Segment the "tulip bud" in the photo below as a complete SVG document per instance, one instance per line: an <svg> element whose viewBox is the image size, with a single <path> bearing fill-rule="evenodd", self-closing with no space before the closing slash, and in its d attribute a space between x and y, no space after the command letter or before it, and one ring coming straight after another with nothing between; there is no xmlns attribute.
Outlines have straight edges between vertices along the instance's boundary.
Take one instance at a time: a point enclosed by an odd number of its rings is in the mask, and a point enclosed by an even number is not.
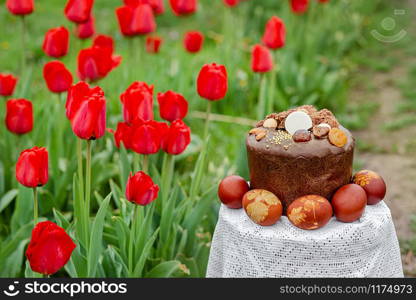
<svg viewBox="0 0 416 300"><path fill-rule="evenodd" d="M101 34L95 37L93 41L93 47L97 47L106 48L110 50L112 54L114 51L114 42L113 37Z"/></svg>
<svg viewBox="0 0 416 300"><path fill-rule="evenodd" d="M52 275L61 269L69 260L73 251L76 247L76 245L65 231L65 230L54 223L49 221L45 221L37 224L32 231L32 236L26 252L26 256L33 271L46 275Z"/></svg>
<svg viewBox="0 0 416 300"><path fill-rule="evenodd" d="M153 10L154 13L156 14L160 14L164 13L164 1L162 0L123 0L123 3L128 6L137 6L140 4L149 4Z"/></svg>
<svg viewBox="0 0 416 300"><path fill-rule="evenodd" d="M66 91L71 87L73 80L72 74L67 70L65 66L62 62L58 61L52 61L45 64L43 71L43 76L49 90L54 93L60 93Z"/></svg>
<svg viewBox="0 0 416 300"><path fill-rule="evenodd" d="M291 2L291 7L292 11L296 14L301 14L305 13L308 7L309 1L310 0L290 0Z"/></svg>
<svg viewBox="0 0 416 300"><path fill-rule="evenodd" d="M71 87L68 91L66 105L66 115L69 120L72 120L84 99L89 97L93 95L98 95L104 97L104 94L101 88L99 87L90 88L88 84L84 82L79 82Z"/></svg>
<svg viewBox="0 0 416 300"><path fill-rule="evenodd" d="M87 39L91 37L95 34L95 21L94 17L90 17L87 22L77 24L76 30L75 31L75 35L80 39Z"/></svg>
<svg viewBox="0 0 416 300"><path fill-rule="evenodd" d="M90 48L83 49L79 52L78 59L78 75L81 80L87 80L93 82L105 77L106 75L120 64L121 60L121 56L113 55L112 51L107 48L97 47L92 47Z"/></svg>
<svg viewBox="0 0 416 300"><path fill-rule="evenodd" d="M146 34L153 32L156 28L156 24L152 8L147 4L139 4L135 6L127 5L123 6L116 9L116 13L121 33L126 36L132 36Z"/></svg>
<svg viewBox="0 0 416 300"><path fill-rule="evenodd" d="M195 12L197 8L197 0L169 0L172 11L178 16L191 14Z"/></svg>
<svg viewBox="0 0 416 300"><path fill-rule="evenodd" d="M123 122L119 122L116 130L114 133L114 137L115 143L117 148L120 148L121 143L123 143L125 148L128 149L132 149L132 141L133 127L131 126L127 123Z"/></svg>
<svg viewBox="0 0 416 300"><path fill-rule="evenodd" d="M8 130L13 133L18 134L24 134L30 132L33 128L33 109L32 104L29 100L23 99L11 99L6 102L6 110L7 108L6 117L6 125Z"/></svg>
<svg viewBox="0 0 416 300"><path fill-rule="evenodd" d="M274 16L269 19L270 20L266 23L265 30L262 40L264 45L271 49L277 49L283 47L285 44L285 38L286 34L284 22L279 18L275 16Z"/></svg>
<svg viewBox="0 0 416 300"><path fill-rule="evenodd" d="M159 189L158 185L155 184L150 176L141 171L140 171L132 175L131 173L129 176L126 187L126 199L131 202L138 205L145 206L149 204L155 200L158 195Z"/></svg>
<svg viewBox="0 0 416 300"><path fill-rule="evenodd" d="M149 53L158 53L161 45L163 41L161 37L155 36L148 36L146 39L146 51Z"/></svg>
<svg viewBox="0 0 416 300"><path fill-rule="evenodd" d="M96 93L92 93L82 98L80 104L78 101L79 108L75 112L71 120L72 130L79 138L89 140L93 140L101 138L104 135L106 126L106 101L103 93L101 89L97 87L98 89Z"/></svg>
<svg viewBox="0 0 416 300"><path fill-rule="evenodd" d="M160 15L158 14L163 14L165 9L164 6L164 1L162 0L149 0L149 4L150 4L155 14Z"/></svg>
<svg viewBox="0 0 416 300"><path fill-rule="evenodd" d="M10 96L13 94L18 78L12 75L13 74L8 74L0 73L0 95L3 96Z"/></svg>
<svg viewBox="0 0 416 300"><path fill-rule="evenodd" d="M223 2L226 6L233 7L239 4L240 0L223 0Z"/></svg>
<svg viewBox="0 0 416 300"><path fill-rule="evenodd" d="M62 27L52 28L46 32L42 48L45 54L51 57L58 58L66 55L68 51L69 43L69 32L65 27L61 26Z"/></svg>
<svg viewBox="0 0 416 300"><path fill-rule="evenodd" d="M140 82L136 81L131 84L127 89L127 90L120 95L120 99L123 105L123 114L124 120L128 123L134 123L140 120L153 120L154 117L153 112L153 85L148 85L144 82Z"/></svg>
<svg viewBox="0 0 416 300"><path fill-rule="evenodd" d="M34 8L34 0L7 0L6 5L11 14L18 15L25 15L30 14L33 12Z"/></svg>
<svg viewBox="0 0 416 300"><path fill-rule="evenodd" d="M156 153L160 150L162 139L166 133L168 129L168 125L165 123L164 123L151 120L147 121L139 122L133 124L133 134L131 140L131 147L134 152L141 154L152 154Z"/></svg>
<svg viewBox="0 0 416 300"><path fill-rule="evenodd" d="M187 147L190 143L191 139L191 132L189 127L181 120L177 120L172 123L164 137L162 143L162 147L165 152L170 154L177 155L182 153Z"/></svg>
<svg viewBox="0 0 416 300"><path fill-rule="evenodd" d="M201 49L204 41L204 37L202 33L198 31L190 31L185 34L184 41L184 47L188 52L193 53L199 52Z"/></svg>
<svg viewBox="0 0 416 300"><path fill-rule="evenodd" d="M48 153L46 148L33 147L33 148L25 150L21 152L16 165L16 178L19 183L27 187L32 188L42 186L46 184L48 180Z"/></svg>
<svg viewBox="0 0 416 300"><path fill-rule="evenodd" d="M197 81L197 90L199 95L203 98L213 101L219 100L225 97L228 87L227 76L227 72L225 66L213 63L204 65L200 71Z"/></svg>
<svg viewBox="0 0 416 300"><path fill-rule="evenodd" d="M256 72L261 72L261 73L270 71L273 67L273 62L271 54L268 48L265 47L261 45L258 44L253 47L252 51L252 55L251 66L253 71Z"/></svg>
<svg viewBox="0 0 416 300"><path fill-rule="evenodd" d="M169 90L165 93L158 93L159 112L162 119L172 122L178 119L183 119L186 115L188 111L188 103L184 97L180 94Z"/></svg>
<svg viewBox="0 0 416 300"><path fill-rule="evenodd" d="M84 23L88 21L91 15L92 8L94 3L94 0L68 0L68 1L65 7L64 12L69 21L71 21L77 23Z"/></svg>

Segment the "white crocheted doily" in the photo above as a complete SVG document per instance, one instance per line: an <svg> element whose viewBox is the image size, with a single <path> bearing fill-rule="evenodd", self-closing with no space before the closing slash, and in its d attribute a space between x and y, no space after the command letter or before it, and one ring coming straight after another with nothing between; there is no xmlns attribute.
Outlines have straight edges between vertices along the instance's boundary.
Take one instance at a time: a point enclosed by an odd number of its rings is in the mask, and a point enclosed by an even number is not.
<svg viewBox="0 0 416 300"><path fill-rule="evenodd" d="M399 246L390 211L383 201L376 205L367 206L364 214L361 219L352 223L343 223L332 218L328 224L322 228L310 231L299 229L291 224L287 217L282 217L275 225L268 227L262 227L252 222L247 216L243 209L229 209L222 204L212 243L207 272L207 277L403 277L403 273Z"/></svg>

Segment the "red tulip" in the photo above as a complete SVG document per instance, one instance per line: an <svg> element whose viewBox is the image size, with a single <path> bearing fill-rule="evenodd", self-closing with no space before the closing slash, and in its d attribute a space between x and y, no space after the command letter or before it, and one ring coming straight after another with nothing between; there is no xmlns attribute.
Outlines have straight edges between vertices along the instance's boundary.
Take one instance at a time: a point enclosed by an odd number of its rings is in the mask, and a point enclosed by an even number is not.
<svg viewBox="0 0 416 300"><path fill-rule="evenodd" d="M139 120L147 121L145 120L153 120L154 116L153 111L153 85L148 85L144 82L140 82L136 81L131 84L127 89L127 90L120 95L120 99L122 103L123 107L123 117L126 122L131 124L136 122Z"/></svg>
<svg viewBox="0 0 416 300"><path fill-rule="evenodd" d="M95 21L94 17L90 17L87 22L77 24L76 30L75 31L75 35L80 39L87 39L91 37L95 34Z"/></svg>
<svg viewBox="0 0 416 300"><path fill-rule="evenodd" d="M185 34L184 41L184 46L187 51L191 53L194 53L199 52L202 47L204 41L204 37L202 33L198 31L190 31Z"/></svg>
<svg viewBox="0 0 416 300"><path fill-rule="evenodd" d="M103 91L98 86L94 89L90 90L90 93L82 98L77 104L73 103L75 107L78 103L79 107L76 110L71 119L72 130L79 138L89 140L93 140L101 138L104 135L106 127L106 102ZM68 110L67 113L68 116Z"/></svg>
<svg viewBox="0 0 416 300"><path fill-rule="evenodd" d="M117 148L120 148L121 142L123 143L125 148L128 149L132 149L132 139L133 127L127 123L123 122L119 122L117 125L117 129L114 133L114 137L115 143Z"/></svg>
<svg viewBox="0 0 416 300"><path fill-rule="evenodd" d="M162 119L172 122L178 119L183 119L186 115L188 111L188 103L184 97L180 94L169 90L165 93L158 93L159 112Z"/></svg>
<svg viewBox="0 0 416 300"><path fill-rule="evenodd" d="M177 120L172 122L169 128L162 141L162 147L165 152L170 154L177 155L182 153L190 143L191 139L191 132L189 127L181 120Z"/></svg>
<svg viewBox="0 0 416 300"><path fill-rule="evenodd" d="M0 95L3 96L10 96L13 94L18 78L14 76L11 74L0 73Z"/></svg>
<svg viewBox="0 0 416 300"><path fill-rule="evenodd" d="M133 175L131 173L129 176L126 187L126 196L127 200L138 205L145 206L149 204L155 200L158 195L159 189L158 185L154 184L152 178L143 172L139 171Z"/></svg>
<svg viewBox="0 0 416 300"><path fill-rule="evenodd" d="M45 275L52 275L61 269L69 260L73 251L76 247L76 245L65 231L65 230L54 223L49 221L45 221L37 224L32 231L32 237L26 252L26 256L29 261L32 270Z"/></svg>
<svg viewBox="0 0 416 300"><path fill-rule="evenodd" d="M58 61L52 61L45 64L43 71L43 76L45 80L49 90L54 93L60 93L66 91L71 87L73 80L72 74L67 70L65 66L62 62Z"/></svg>
<svg viewBox="0 0 416 300"><path fill-rule="evenodd" d="M113 37L101 34L95 37L93 41L93 47L97 47L106 48L110 50L112 54L114 51L114 42Z"/></svg>
<svg viewBox="0 0 416 300"><path fill-rule="evenodd" d="M140 4L136 6L125 5L116 9L116 13L118 20L121 33L126 36L133 36L143 34L147 34L152 32L156 30L156 25L152 8L147 4Z"/></svg>
<svg viewBox="0 0 416 300"><path fill-rule="evenodd" d="M213 63L204 65L200 71L197 81L197 90L199 95L203 98L214 101L224 98L228 88L227 76L227 72L225 66Z"/></svg>
<svg viewBox="0 0 416 300"><path fill-rule="evenodd" d="M45 185L48 181L48 153L46 148L33 147L33 148L25 150L21 152L16 165L16 178L19 183L27 187L31 187L32 188Z"/></svg>
<svg viewBox="0 0 416 300"><path fill-rule="evenodd" d="M128 143L130 142L131 147L134 152L141 154L153 154L159 151L161 146L162 140L168 129L168 125L165 123L159 122L152 120L147 121L140 121L134 124L133 125L133 134L130 141L126 142Z"/></svg>
<svg viewBox="0 0 416 300"><path fill-rule="evenodd" d="M64 56L67 54L69 46L69 32L65 27L61 26L61 27L52 28L46 32L42 48L46 55L57 58Z"/></svg>
<svg viewBox="0 0 416 300"><path fill-rule="evenodd" d="M191 14L195 12L197 8L197 0L169 0L173 13L179 16L182 15L186 15Z"/></svg>
<svg viewBox="0 0 416 300"><path fill-rule="evenodd" d="M162 0L149 0L149 4L150 4L155 14L163 14L165 10L164 5L164 1Z"/></svg>
<svg viewBox="0 0 416 300"><path fill-rule="evenodd" d="M136 6L140 4L149 4L153 10L154 13L156 14L160 14L164 13L164 4L163 0L123 0L124 4L130 6Z"/></svg>
<svg viewBox="0 0 416 300"><path fill-rule="evenodd" d="M90 18L92 9L94 2L94 0L68 0L64 10L65 14L68 19L69 20L76 23L83 23L87 22Z"/></svg>
<svg viewBox="0 0 416 300"><path fill-rule="evenodd" d="M291 2L291 8L293 12L297 14L301 14L305 13L308 7L309 1L310 0L290 0Z"/></svg>
<svg viewBox="0 0 416 300"><path fill-rule="evenodd" d="M224 4L228 6L233 7L239 4L240 0L223 0Z"/></svg>
<svg viewBox="0 0 416 300"><path fill-rule="evenodd" d="M285 44L285 38L286 34L285 25L281 19L275 16L274 16L269 19L270 20L266 23L265 30L262 40L264 45L271 49L277 49L283 47Z"/></svg>
<svg viewBox="0 0 416 300"><path fill-rule="evenodd" d="M6 102L6 110L7 108L6 116L6 120L5 118L7 129L11 132L17 134L24 134L30 132L33 128L33 109L32 104L29 100L23 99L11 99Z"/></svg>
<svg viewBox="0 0 416 300"><path fill-rule="evenodd" d="M273 63L272 56L268 48L259 44L258 44L254 46L252 50L251 67L254 72L261 72L261 73L270 71L273 67Z"/></svg>
<svg viewBox="0 0 416 300"><path fill-rule="evenodd" d="M30 14L33 12L34 8L34 1L32 0L7 0L6 4L8 9L12 14L17 15L25 15Z"/></svg>
<svg viewBox="0 0 416 300"><path fill-rule="evenodd" d="M148 36L146 39L146 51L149 53L158 53L163 40L161 37L155 36Z"/></svg>
<svg viewBox="0 0 416 300"><path fill-rule="evenodd" d="M112 70L120 64L121 60L121 56L117 56L112 53L108 48L96 47L89 48L83 49L79 52L78 59L78 75L81 80L87 80L93 82L98 80L104 77Z"/></svg>
<svg viewBox="0 0 416 300"><path fill-rule="evenodd" d="M68 91L66 105L66 115L69 120L72 120L82 103L86 99L92 97L104 97L104 94L101 88L99 87L90 88L88 84L84 82L79 82L71 87Z"/></svg>

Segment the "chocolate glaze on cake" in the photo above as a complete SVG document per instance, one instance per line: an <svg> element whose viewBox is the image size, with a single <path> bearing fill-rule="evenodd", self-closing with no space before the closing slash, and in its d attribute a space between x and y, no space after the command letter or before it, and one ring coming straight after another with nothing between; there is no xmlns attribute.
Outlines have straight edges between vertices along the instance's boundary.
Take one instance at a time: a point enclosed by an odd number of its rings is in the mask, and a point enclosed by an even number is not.
<svg viewBox="0 0 416 300"><path fill-rule="evenodd" d="M352 174L352 169L354 146L354 139L349 131L341 126L338 127L347 135L347 143L342 147L333 146L327 138L318 138L312 135L312 139L307 142L294 142L291 135L279 125L277 129L262 127L262 121L258 123L259 130L266 130L266 135L258 141L255 134L248 134L246 142L250 174L250 182L251 188L260 189L265 189L274 193L282 201L285 212L288 205L298 197L310 194L320 195L330 200L334 192L340 187L350 182ZM308 107L308 114L318 114L312 118L314 125L320 124L321 114L314 109ZM333 116L328 110L322 110L324 116L328 114L332 116L325 120L333 126L339 124ZM275 114L276 119L279 114Z"/></svg>

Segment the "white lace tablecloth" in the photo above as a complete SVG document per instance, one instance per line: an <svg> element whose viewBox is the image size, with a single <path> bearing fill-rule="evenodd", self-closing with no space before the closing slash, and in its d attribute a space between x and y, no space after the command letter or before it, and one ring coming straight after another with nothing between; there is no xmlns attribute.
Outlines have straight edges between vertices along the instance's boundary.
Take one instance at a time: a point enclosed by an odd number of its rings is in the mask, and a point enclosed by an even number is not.
<svg viewBox="0 0 416 300"><path fill-rule="evenodd" d="M403 277L403 273L399 246L390 211L383 201L376 205L367 206L364 214L360 220L352 223L341 223L334 218L324 227L316 230L308 231L299 229L291 224L287 217L282 217L274 226L264 227L255 224L247 216L243 209L229 209L222 204L212 243L207 272L207 277Z"/></svg>

